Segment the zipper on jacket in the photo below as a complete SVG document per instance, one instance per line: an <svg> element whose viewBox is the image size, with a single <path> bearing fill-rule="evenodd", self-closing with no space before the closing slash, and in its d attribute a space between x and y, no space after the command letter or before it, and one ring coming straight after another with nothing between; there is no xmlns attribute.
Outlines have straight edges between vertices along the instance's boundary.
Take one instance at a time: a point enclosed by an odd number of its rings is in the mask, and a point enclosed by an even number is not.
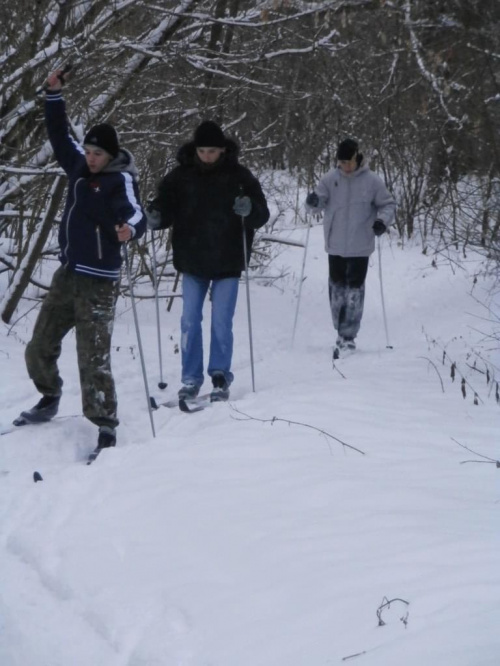
<svg viewBox="0 0 500 666"><path fill-rule="evenodd" d="M64 252L66 260L66 266L69 262L68 254L69 246L69 221L72 213L76 205L77 197L76 191L79 181L84 179L82 178L78 178L75 183L73 191L74 197L74 202L71 208L68 213L66 223L66 245L64 249Z"/></svg>
<svg viewBox="0 0 500 666"><path fill-rule="evenodd" d="M352 208L352 174L351 177L347 177L347 185L348 191L347 204L347 208L349 215L347 222L345 231L345 235L344 252L347 253L348 249L348 241L349 237L348 230L351 225L351 221L350 219Z"/></svg>
<svg viewBox="0 0 500 666"><path fill-rule="evenodd" d="M98 259L101 260L103 259L101 238L100 227L98 224L96 227L97 248Z"/></svg>

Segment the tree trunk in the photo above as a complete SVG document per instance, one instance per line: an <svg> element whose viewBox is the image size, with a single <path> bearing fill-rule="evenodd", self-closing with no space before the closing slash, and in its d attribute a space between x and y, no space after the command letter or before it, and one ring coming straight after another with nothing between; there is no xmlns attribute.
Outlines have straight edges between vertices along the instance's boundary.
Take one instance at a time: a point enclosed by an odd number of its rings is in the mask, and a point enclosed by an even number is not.
<svg viewBox="0 0 500 666"><path fill-rule="evenodd" d="M40 225L38 236L22 262L18 272L15 274L15 278L0 303L0 314L2 319L5 323L9 323L30 281L32 274L36 267L41 253L46 242L52 227L53 221L56 216L66 185L65 180L58 176L53 186L51 195L51 199L44 218Z"/></svg>

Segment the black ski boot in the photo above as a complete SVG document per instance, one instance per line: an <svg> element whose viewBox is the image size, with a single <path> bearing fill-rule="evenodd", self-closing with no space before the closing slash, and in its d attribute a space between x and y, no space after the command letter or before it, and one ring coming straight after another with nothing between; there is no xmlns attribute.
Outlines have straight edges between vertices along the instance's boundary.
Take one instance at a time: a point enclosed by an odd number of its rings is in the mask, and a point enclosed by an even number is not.
<svg viewBox="0 0 500 666"><path fill-rule="evenodd" d="M225 378L224 373L220 372L217 372L212 375L212 379L213 389L210 394L210 402L216 402L227 401L229 398L229 385Z"/></svg>
<svg viewBox="0 0 500 666"><path fill-rule="evenodd" d="M192 400L198 396L199 390L199 386L192 383L185 383L178 392L178 396L179 400Z"/></svg>
<svg viewBox="0 0 500 666"><path fill-rule="evenodd" d="M116 432L114 428L107 426L100 426L99 431L98 440L98 444L96 448L89 456L87 462L88 465L95 461L98 456L103 449L113 447L116 445Z"/></svg>
<svg viewBox="0 0 500 666"><path fill-rule="evenodd" d="M338 336L333 350L333 361L338 360L342 354L343 356L345 352L352 352L356 350L356 345L354 339L342 336Z"/></svg>
<svg viewBox="0 0 500 666"><path fill-rule="evenodd" d="M345 337L343 338L344 344L344 348L350 351L354 351L356 349L356 345L354 339L352 338Z"/></svg>
<svg viewBox="0 0 500 666"><path fill-rule="evenodd" d="M98 448L102 449L105 448L114 447L116 444L116 432L114 428L107 426L102 426L99 428L98 443Z"/></svg>
<svg viewBox="0 0 500 666"><path fill-rule="evenodd" d="M35 406L28 410L21 412L20 416L14 421L14 425L37 424L48 422L57 414L60 400L60 396L43 396Z"/></svg>

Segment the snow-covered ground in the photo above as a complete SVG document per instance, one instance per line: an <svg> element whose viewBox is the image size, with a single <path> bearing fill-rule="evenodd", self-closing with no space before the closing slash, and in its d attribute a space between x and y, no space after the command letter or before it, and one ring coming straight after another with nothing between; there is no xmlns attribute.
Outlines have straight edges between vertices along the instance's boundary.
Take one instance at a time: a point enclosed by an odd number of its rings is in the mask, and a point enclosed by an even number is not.
<svg viewBox="0 0 500 666"><path fill-rule="evenodd" d="M331 366L333 334L328 307L326 270L321 227L312 228L295 343L290 346L303 250L291 247L276 259L273 274L285 267L289 275L273 286L251 285L256 392L252 393L245 292L242 284L235 326L234 382L231 401L190 416L166 407L154 413L157 438L152 438L130 303L121 301L114 336L114 365L121 419L117 449L104 452L91 468L82 461L96 443L96 428L82 418L74 336L68 336L60 363L65 384L59 419L40 427L26 427L0 438L0 666L321 666L350 663L368 666L498 666L500 662L500 602L499 469L479 455L499 460L499 409L476 350L499 366L487 337L493 326L484 306L491 297L491 284L481 277L472 285L478 265L470 258L459 266L423 256L416 245L401 249L394 238L382 240L384 289L391 349L387 348L380 298L377 254L373 255L368 276L365 313L356 354ZM11 329L3 324L0 334L0 421L3 426L39 399L25 373L23 354L35 312ZM154 304L141 301L139 310L150 388L155 397L173 398L179 385L179 300L168 315L162 307L164 377L170 386L163 393L156 388L159 380ZM454 382L449 374L452 361L457 362ZM34 470L42 474L43 482L33 483ZM465 375L465 399L461 391L461 375ZM303 229L289 235L303 239Z"/></svg>

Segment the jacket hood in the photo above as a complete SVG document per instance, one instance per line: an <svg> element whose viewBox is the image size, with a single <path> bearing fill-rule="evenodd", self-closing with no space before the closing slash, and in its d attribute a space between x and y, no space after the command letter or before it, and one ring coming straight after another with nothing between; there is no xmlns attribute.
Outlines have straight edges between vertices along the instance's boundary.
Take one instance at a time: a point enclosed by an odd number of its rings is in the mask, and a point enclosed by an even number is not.
<svg viewBox="0 0 500 666"><path fill-rule="evenodd" d="M120 148L118 156L111 161L102 171L108 173L113 172L126 172L136 179L138 178L138 171L132 154L126 149Z"/></svg>
<svg viewBox="0 0 500 666"><path fill-rule="evenodd" d="M194 141L183 144L178 150L176 158L180 165L185 166L191 166L198 163L196 156L196 147ZM225 164L238 164L239 148L237 143L232 139L226 138L225 152L223 160Z"/></svg>

